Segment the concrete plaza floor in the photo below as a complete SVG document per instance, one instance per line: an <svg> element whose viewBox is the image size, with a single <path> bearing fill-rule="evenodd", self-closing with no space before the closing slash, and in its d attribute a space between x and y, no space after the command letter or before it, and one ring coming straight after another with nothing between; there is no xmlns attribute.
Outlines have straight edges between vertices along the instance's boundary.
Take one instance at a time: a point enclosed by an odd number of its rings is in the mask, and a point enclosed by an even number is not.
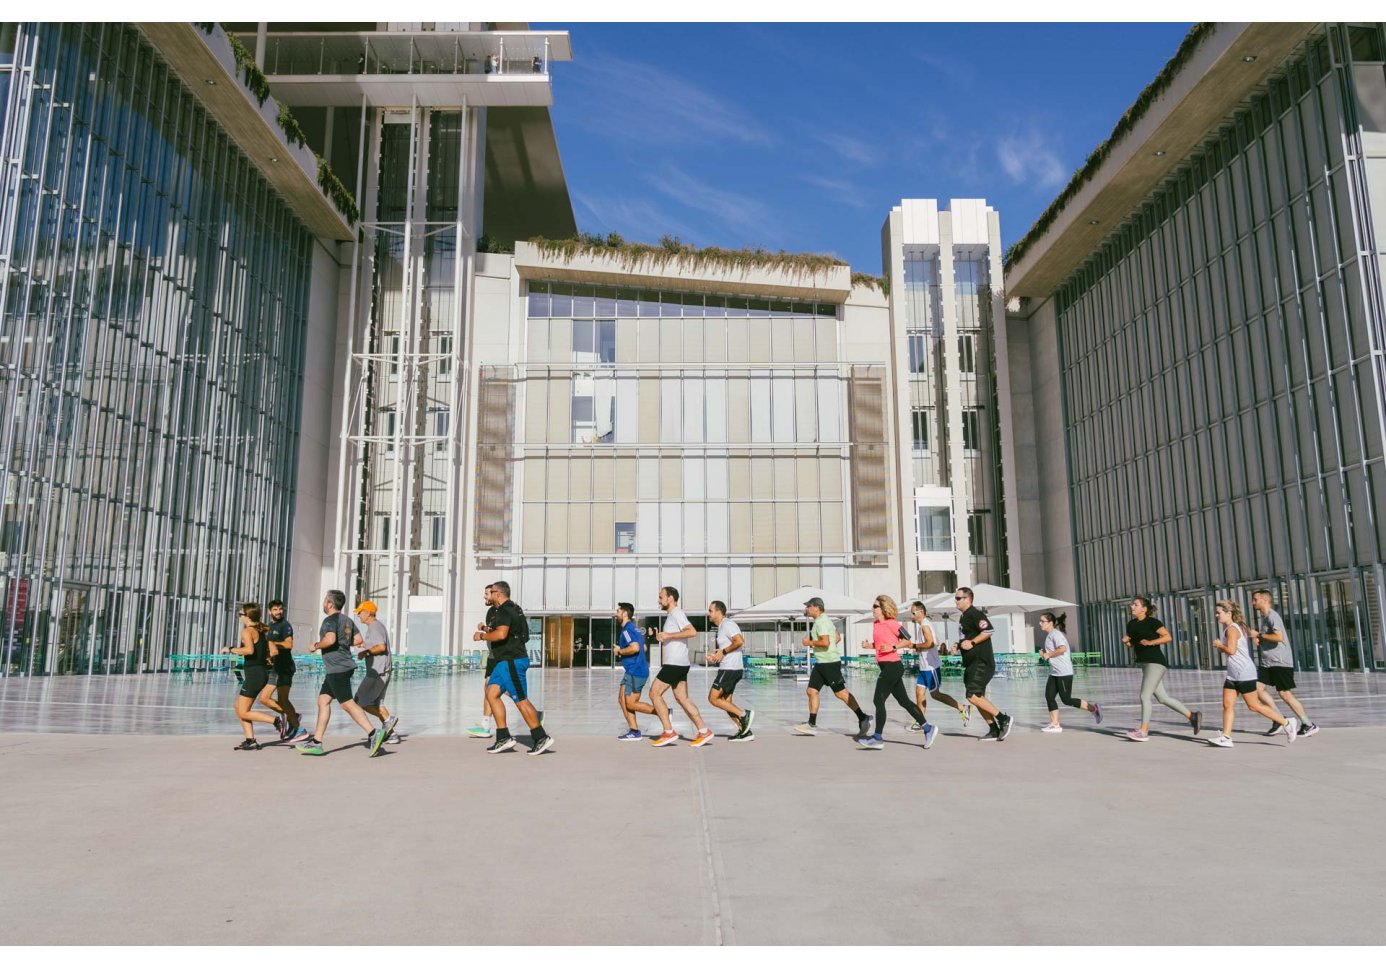
<svg viewBox="0 0 1386 968"><path fill-rule="evenodd" d="M802 687L775 683L749 696L764 710L754 743L659 749L613 741L605 681L589 710L577 699L586 686L570 674L564 703L551 676L549 714L558 745L545 757L483 754L484 742L452 735L423 690L398 697L420 726L372 762L349 731L333 729L326 757L311 759L283 747L233 754L234 731L221 715L226 686L212 688L200 732L178 718L135 736L101 711L57 716L62 726L87 721L91 731L57 733L43 715L8 682L0 693L0 811L10 830L0 863L5 892L0 943L615 943L619 944L1046 943L1382 943L1386 879L1386 728L1347 724L1381 719L1382 699L1370 676L1300 690L1325 729L1288 747L1241 713L1235 750L1210 748L1158 713L1156 738L1136 745L1114 735L1130 718L1119 714L1095 731L1084 714L1069 713L1064 734L1042 735L1027 696L1042 684L1019 682L1005 699L1021 721L1005 744L982 744L953 718L931 751L900 729L882 751L864 751L846 739L844 710L826 698L824 720L840 731L799 738L785 728L801 710ZM1131 683L1119 670L1089 675L1086 691L1118 708ZM1189 672L1174 693L1199 703L1212 694ZM88 680L78 690L139 687ZM457 699L468 707L478 683L467 683Z"/></svg>

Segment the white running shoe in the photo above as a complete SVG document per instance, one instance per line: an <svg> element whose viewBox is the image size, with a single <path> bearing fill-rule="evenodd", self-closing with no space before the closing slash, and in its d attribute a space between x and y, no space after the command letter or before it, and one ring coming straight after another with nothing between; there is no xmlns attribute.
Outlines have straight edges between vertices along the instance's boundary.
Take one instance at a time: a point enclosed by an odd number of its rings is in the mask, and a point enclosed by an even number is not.
<svg viewBox="0 0 1386 968"><path fill-rule="evenodd" d="M1224 748L1233 748L1234 745L1232 740L1224 734L1218 733L1208 739L1208 743L1211 745Z"/></svg>
<svg viewBox="0 0 1386 968"><path fill-rule="evenodd" d="M1286 731L1287 742L1292 744L1298 736L1299 728L1299 721L1296 717L1292 716L1287 718Z"/></svg>
<svg viewBox="0 0 1386 968"><path fill-rule="evenodd" d="M1060 733L1063 731L1063 727L1058 724L1047 724L1041 728L1041 732L1050 733Z"/></svg>
<svg viewBox="0 0 1386 968"><path fill-rule="evenodd" d="M819 728L815 725L806 722L797 724L793 727L795 731L801 734L813 736L818 734Z"/></svg>

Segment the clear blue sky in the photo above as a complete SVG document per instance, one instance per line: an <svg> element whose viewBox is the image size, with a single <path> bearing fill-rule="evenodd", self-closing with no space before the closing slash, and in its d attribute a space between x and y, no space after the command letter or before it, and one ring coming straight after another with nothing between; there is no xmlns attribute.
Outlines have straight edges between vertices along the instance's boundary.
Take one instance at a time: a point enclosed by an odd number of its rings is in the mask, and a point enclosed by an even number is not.
<svg viewBox="0 0 1386 968"><path fill-rule="evenodd" d="M833 253L860 271L880 273L880 227L890 208L903 197L984 197L999 210L1005 245L1019 238L1175 50L1190 24L1083 25L681 25L533 24L571 30L575 60L552 65L557 137L579 229L651 242L668 233L693 243Z"/></svg>

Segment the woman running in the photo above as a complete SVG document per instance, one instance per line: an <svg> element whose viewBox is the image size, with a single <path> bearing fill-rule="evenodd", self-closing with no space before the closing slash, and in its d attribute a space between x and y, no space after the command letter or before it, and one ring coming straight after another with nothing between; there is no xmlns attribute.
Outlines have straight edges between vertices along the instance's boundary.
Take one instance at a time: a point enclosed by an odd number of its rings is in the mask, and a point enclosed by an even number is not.
<svg viewBox="0 0 1386 968"><path fill-rule="evenodd" d="M1155 615L1155 605L1145 596L1135 596L1130 607L1132 619L1128 621L1123 643L1134 650L1134 658L1142 673L1140 697L1141 721L1137 728L1126 733L1128 739L1144 743L1149 737L1149 725L1152 709L1152 700L1157 701L1183 716L1191 725L1195 736L1199 733L1202 714L1190 710L1167 693L1161 683L1169 667L1161 646L1173 640L1170 632Z"/></svg>
<svg viewBox="0 0 1386 968"><path fill-rule="evenodd" d="M958 711L965 728L970 718L971 706L941 691L941 650L928 619L927 607L920 601L914 601L910 608L911 616L920 630L920 636L914 643L918 657L918 668L915 691L915 700L921 714L926 716L927 697L930 697ZM923 730L919 723L913 723L906 728L913 731Z"/></svg>
<svg viewBox="0 0 1386 968"><path fill-rule="evenodd" d="M242 686L236 698L235 711L242 726L245 739L233 749L240 751L260 750L260 746L254 738L253 723L259 722L273 725L277 730L281 730L282 719L263 712L252 711L251 707L268 683L268 627L262 623L259 603L244 603L241 607L241 629L238 646L226 649L229 653L242 656L244 660Z"/></svg>
<svg viewBox="0 0 1386 968"><path fill-rule="evenodd" d="M1226 655L1226 678L1223 685L1222 702L1222 732L1208 740L1211 745L1227 748L1234 747L1231 737L1238 693L1242 696L1248 708L1269 719L1279 727L1275 732L1286 734L1288 742L1293 743L1297 735L1299 723L1295 717L1286 718L1262 701L1257 691L1258 668L1250 653L1250 637L1240 605L1232 600L1223 600L1216 603L1215 616L1222 627L1223 637L1215 641L1216 648Z"/></svg>
<svg viewBox="0 0 1386 968"><path fill-rule="evenodd" d="M909 641L896 618L898 612L896 604L889 596L882 595L877 597L873 605L873 640L863 643L863 648L873 649L877 657L879 672L874 695L876 721L874 735L863 737L857 741L867 749L879 749L883 747L883 731L886 720L886 699L891 696L908 712L923 730L925 749L931 747L937 736L937 727L927 723L917 706L911 702L903 683L904 668L898 649L901 640Z"/></svg>
<svg viewBox="0 0 1386 968"><path fill-rule="evenodd" d="M1040 628L1046 632L1046 640L1040 654L1049 664L1049 675L1046 685L1045 696L1051 722L1040 731L1048 733L1062 732L1056 698L1071 707L1079 708L1092 714L1096 724L1100 724L1103 718L1100 705L1071 697L1074 674L1070 645L1065 634L1066 614L1046 611L1039 616Z"/></svg>

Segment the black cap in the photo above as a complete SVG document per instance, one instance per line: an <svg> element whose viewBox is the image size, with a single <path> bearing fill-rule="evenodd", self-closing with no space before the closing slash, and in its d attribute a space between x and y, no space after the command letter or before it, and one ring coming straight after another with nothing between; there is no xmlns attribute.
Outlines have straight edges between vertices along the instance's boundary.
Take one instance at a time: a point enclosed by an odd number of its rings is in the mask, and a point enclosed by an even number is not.
<svg viewBox="0 0 1386 968"><path fill-rule="evenodd" d="M812 597L804 603L805 607L816 607L822 610L826 610L825 603L821 597Z"/></svg>

